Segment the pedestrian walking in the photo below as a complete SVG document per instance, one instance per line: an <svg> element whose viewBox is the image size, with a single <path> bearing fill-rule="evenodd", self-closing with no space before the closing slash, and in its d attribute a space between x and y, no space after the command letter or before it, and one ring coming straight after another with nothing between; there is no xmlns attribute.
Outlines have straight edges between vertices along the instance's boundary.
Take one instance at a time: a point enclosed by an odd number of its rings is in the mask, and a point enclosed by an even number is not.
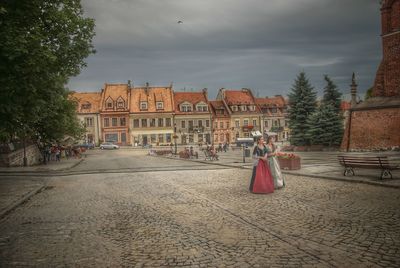
<svg viewBox="0 0 400 268"><path fill-rule="evenodd" d="M55 155L56 161L60 161L61 155L61 151L59 146L58 145L55 149Z"/></svg>

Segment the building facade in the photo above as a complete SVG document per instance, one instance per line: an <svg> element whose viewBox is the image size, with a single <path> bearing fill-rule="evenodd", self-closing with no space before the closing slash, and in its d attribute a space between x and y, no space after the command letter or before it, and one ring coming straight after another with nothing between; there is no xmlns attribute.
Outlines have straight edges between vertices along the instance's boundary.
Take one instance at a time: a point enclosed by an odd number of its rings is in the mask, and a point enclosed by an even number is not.
<svg viewBox="0 0 400 268"><path fill-rule="evenodd" d="M289 137L288 116L288 101L284 99L284 97L280 95L276 95L275 97L257 98L255 99L256 103L260 110L261 114L261 128L265 138L270 135L276 136L277 141L287 141Z"/></svg>
<svg viewBox="0 0 400 268"><path fill-rule="evenodd" d="M130 83L126 84L105 84L104 88L101 93L100 108L99 115L100 119L101 141L106 142L112 142L119 145L130 145L129 128L129 118L130 96L131 89L130 87Z"/></svg>
<svg viewBox="0 0 400 268"><path fill-rule="evenodd" d="M164 87L150 87L148 83L143 87L134 87L131 91L130 122L130 132L132 144L134 146L159 145L171 145L174 133L173 119L174 111L174 104L172 86Z"/></svg>
<svg viewBox="0 0 400 268"><path fill-rule="evenodd" d="M213 141L215 144L219 144L230 143L231 141L231 135L230 131L231 127L230 116L228 111L228 107L225 106L223 101L209 101L212 113L212 121L213 126L212 130L213 136Z"/></svg>
<svg viewBox="0 0 400 268"><path fill-rule="evenodd" d="M200 92L174 92L175 112L174 120L175 138L177 143L182 145L191 144L201 144L212 143L212 116L207 95L207 90L204 89Z"/></svg>
<svg viewBox="0 0 400 268"><path fill-rule="evenodd" d="M341 149L348 151L355 150L389 150L400 147L400 61L400 0L385 0L381 1L382 51L382 60L377 71L372 92L372 97L361 103L352 102L342 142ZM352 96L356 95L356 86L354 76L351 87ZM384 127L381 125L384 121Z"/></svg>
<svg viewBox="0 0 400 268"><path fill-rule="evenodd" d="M231 142L235 142L237 138L248 138L253 137L262 136L260 122L261 114L259 109L255 102L255 99L250 89L232 90L220 89L217 96L217 100L222 101L227 108L230 116L230 132Z"/></svg>
<svg viewBox="0 0 400 268"><path fill-rule="evenodd" d="M88 143L98 145L100 141L101 137L100 129L99 124L100 124L99 113L99 107L101 96L101 94L96 92L90 93L83 93L75 92L72 94L72 98L77 101L77 114L78 118L84 125L86 129L85 135L80 142L84 143Z"/></svg>
<svg viewBox="0 0 400 268"><path fill-rule="evenodd" d="M174 92L172 86L160 87L149 86L147 82L145 86L133 87L129 80L127 84L105 84L104 89L97 93L74 93L73 97L78 101L77 113L80 120L85 124L87 131L83 142L95 143L97 145L102 142L112 142L120 145L135 146L159 145L164 146L176 143L184 145L204 144L235 143L237 138L252 138L276 132L280 141L285 141L288 137L286 102L282 96L277 96L273 98L254 98L250 89L234 90L220 89L216 100L209 102L206 89L196 92Z"/></svg>

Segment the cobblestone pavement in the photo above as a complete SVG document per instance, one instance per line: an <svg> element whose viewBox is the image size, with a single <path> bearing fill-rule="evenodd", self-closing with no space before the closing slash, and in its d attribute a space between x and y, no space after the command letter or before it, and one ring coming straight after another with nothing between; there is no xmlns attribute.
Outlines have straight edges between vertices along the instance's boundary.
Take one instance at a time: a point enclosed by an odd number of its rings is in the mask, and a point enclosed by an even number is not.
<svg viewBox="0 0 400 268"><path fill-rule="evenodd" d="M137 156L137 163L147 163L148 170L153 166L161 167L156 171L121 173L105 173L57 177L50 180L46 188L0 221L0 267L34 266L51 267L77 266L82 267L312 267L400 267L400 190L360 184L306 178L297 176L287 176L287 188L268 195L254 195L247 192L250 170L236 169L217 169L213 166L203 171L204 166L192 166L193 170L180 170L179 165L194 165L175 160L141 156ZM177 166L173 172L168 166Z"/></svg>

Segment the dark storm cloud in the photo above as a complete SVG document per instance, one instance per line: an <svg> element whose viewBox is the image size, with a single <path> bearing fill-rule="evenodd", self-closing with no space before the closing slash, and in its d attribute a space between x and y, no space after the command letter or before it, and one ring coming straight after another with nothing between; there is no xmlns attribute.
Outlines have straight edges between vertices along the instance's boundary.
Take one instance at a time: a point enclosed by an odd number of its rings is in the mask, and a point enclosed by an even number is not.
<svg viewBox="0 0 400 268"><path fill-rule="evenodd" d="M287 94L298 72L304 70L315 87L320 91L323 87L323 74L329 74L342 90L347 94L352 72L356 72L360 91L364 91L372 85L376 70L381 57L380 38L380 18L378 1L368 0L267 0L135 0L131 1L113 0L82 0L86 15L96 19L96 32L95 45L98 53L88 58L88 66L80 76L71 80L69 87L80 91L97 90L106 82L126 82L129 78L136 84L142 84L148 81L152 84L166 85L173 81L176 89L199 89L207 86L212 98L219 88L251 88L261 96L279 94ZM183 23L177 24L180 19Z"/></svg>

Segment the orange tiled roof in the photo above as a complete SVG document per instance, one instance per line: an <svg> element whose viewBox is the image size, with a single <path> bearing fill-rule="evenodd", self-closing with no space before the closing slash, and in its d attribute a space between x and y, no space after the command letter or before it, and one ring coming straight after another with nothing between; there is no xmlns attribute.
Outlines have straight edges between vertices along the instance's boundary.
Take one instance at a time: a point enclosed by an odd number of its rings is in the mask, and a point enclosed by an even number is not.
<svg viewBox="0 0 400 268"><path fill-rule="evenodd" d="M229 105L233 105L250 104L254 104L254 101L250 92L251 91L243 90L225 90L224 92L225 96L225 100L228 106Z"/></svg>
<svg viewBox="0 0 400 268"><path fill-rule="evenodd" d="M210 113L210 105L208 105L208 100L205 92L174 92L175 112L177 114L187 114ZM193 106L193 111L191 112L181 112L179 108L179 105L184 102L188 102L192 104ZM207 104L209 108L208 107L209 112L200 112L196 111L195 106L198 102L203 102Z"/></svg>
<svg viewBox="0 0 400 268"><path fill-rule="evenodd" d="M340 107L342 111L350 110L351 106L351 103L346 101L342 101L341 104L341 106Z"/></svg>
<svg viewBox="0 0 400 268"><path fill-rule="evenodd" d="M77 112L80 113L98 113L100 108L101 93L99 92L73 92L71 95L72 98L76 99L78 103ZM90 108L85 108L88 107Z"/></svg>
<svg viewBox="0 0 400 268"><path fill-rule="evenodd" d="M214 115L214 116L221 117L229 116L228 112L225 106L221 100L216 100L212 101L209 101L210 107L213 109L211 109ZM218 114L217 115L216 110L222 110L223 108L224 113L222 114Z"/></svg>
<svg viewBox="0 0 400 268"><path fill-rule="evenodd" d="M101 110L106 111L106 107L105 102L106 102L108 98L111 98L115 103L120 96L125 102L125 105L126 109L129 109L129 99L128 101L129 91L128 84L105 84L105 87L102 93L102 97L101 102L102 100L101 106Z"/></svg>
<svg viewBox="0 0 400 268"><path fill-rule="evenodd" d="M167 87L136 87L131 90L131 100L130 111L131 113L150 112L173 112L172 88L169 86ZM146 101L148 109L146 110L140 110L140 101ZM158 110L155 103L162 100L164 109Z"/></svg>
<svg viewBox="0 0 400 268"><path fill-rule="evenodd" d="M274 107L272 106L279 107L283 107L287 105L287 101L282 97L284 96L275 96L275 97L257 98L255 100L257 105L258 105L261 107Z"/></svg>

